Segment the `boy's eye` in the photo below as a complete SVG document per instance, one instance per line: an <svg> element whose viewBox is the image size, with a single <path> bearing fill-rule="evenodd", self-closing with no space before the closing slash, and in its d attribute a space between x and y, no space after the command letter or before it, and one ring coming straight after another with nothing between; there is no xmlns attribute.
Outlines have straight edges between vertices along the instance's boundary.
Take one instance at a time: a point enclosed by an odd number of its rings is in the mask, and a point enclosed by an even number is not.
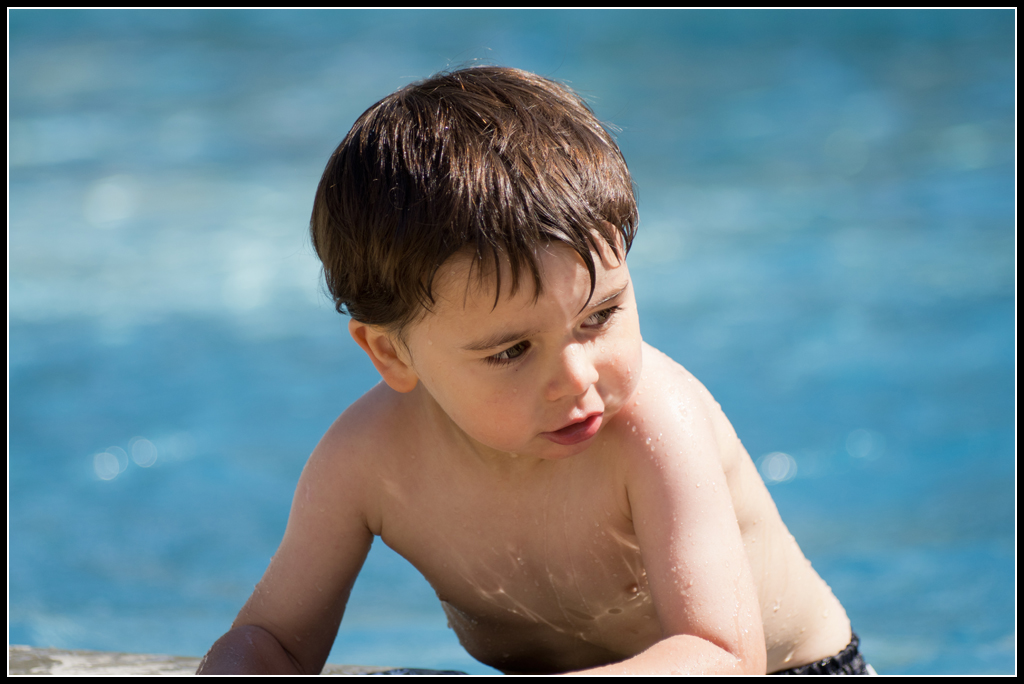
<svg viewBox="0 0 1024 684"><path fill-rule="evenodd" d="M620 307L616 306L595 313L585 320L583 327L599 327L603 325L616 313L620 310Z"/></svg>
<svg viewBox="0 0 1024 684"><path fill-rule="evenodd" d="M497 354L486 358L487 363L498 365L503 365L511 362L522 355L529 348L529 342L523 341Z"/></svg>

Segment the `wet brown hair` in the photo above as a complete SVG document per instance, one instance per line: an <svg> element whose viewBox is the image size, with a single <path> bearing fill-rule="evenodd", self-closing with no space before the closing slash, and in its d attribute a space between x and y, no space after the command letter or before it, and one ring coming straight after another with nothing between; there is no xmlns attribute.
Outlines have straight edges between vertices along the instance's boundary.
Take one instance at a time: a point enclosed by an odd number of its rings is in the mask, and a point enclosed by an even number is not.
<svg viewBox="0 0 1024 684"><path fill-rule="evenodd" d="M310 224L313 246L322 262L327 286L337 310L363 322L398 332L434 303L432 285L441 265L461 251L475 257L478 277L496 277L497 299L501 291L502 259L510 266L512 295L518 290L523 273L530 271L537 296L542 292L536 248L551 241L562 242L578 252L589 272L594 293L596 239L604 239L620 259L631 246L638 220L632 180L619 148L584 101L566 86L521 70L498 67L475 67L441 74L405 87L370 107L357 121L330 158L317 190Z"/></svg>

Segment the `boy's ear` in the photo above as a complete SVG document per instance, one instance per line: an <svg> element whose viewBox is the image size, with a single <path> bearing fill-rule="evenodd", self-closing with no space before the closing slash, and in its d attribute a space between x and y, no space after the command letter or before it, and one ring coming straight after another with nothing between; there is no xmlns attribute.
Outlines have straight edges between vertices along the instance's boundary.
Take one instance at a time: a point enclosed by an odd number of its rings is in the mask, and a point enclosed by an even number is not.
<svg viewBox="0 0 1024 684"><path fill-rule="evenodd" d="M418 377L407 359L408 353L400 353L391 337L380 328L359 322L353 319L349 323L349 331L354 340L367 354L387 385L396 391L404 393L412 391L418 383Z"/></svg>

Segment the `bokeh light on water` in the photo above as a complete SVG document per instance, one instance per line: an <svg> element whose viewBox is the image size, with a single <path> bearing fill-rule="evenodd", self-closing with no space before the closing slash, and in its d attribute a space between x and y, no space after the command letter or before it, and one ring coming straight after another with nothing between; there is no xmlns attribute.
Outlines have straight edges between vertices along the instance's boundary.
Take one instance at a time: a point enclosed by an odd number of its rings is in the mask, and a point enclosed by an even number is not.
<svg viewBox="0 0 1024 684"><path fill-rule="evenodd" d="M781 452L773 452L761 458L758 464L763 480L770 485L788 482L797 476L798 465L795 459L788 454Z"/></svg>
<svg viewBox="0 0 1024 684"><path fill-rule="evenodd" d="M260 577L284 530L291 495L305 459L334 417L377 380L321 291L318 266L305 234L312 197L326 158L362 109L413 79L475 60L517 66L569 82L612 124L639 188L641 228L630 258L645 339L690 368L723 405L801 546L846 607L872 664L889 673L1006 673L1014 670L1014 153L1014 13L1010 11L797 12L393 12L17 11L10 12L9 209L9 629L12 644L200 655L223 632ZM462 653L429 587L387 549L375 548L354 592L331 661L485 670Z"/></svg>

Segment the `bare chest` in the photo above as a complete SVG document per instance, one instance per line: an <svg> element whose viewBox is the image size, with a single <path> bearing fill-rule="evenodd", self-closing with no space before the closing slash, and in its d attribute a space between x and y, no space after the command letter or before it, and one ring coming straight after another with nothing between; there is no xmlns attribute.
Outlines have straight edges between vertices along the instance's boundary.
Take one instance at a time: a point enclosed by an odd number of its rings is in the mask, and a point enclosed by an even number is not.
<svg viewBox="0 0 1024 684"><path fill-rule="evenodd" d="M415 565L435 589L463 646L477 659L507 671L538 672L572 669L616 661L645 649L662 636L653 606L638 545L630 520L624 515L616 486L604 480L584 482L571 477L545 482L544 486L485 492L459 489L457 481L450 482L447 491L403 491L401 506L389 510L382 527L383 540Z"/></svg>

